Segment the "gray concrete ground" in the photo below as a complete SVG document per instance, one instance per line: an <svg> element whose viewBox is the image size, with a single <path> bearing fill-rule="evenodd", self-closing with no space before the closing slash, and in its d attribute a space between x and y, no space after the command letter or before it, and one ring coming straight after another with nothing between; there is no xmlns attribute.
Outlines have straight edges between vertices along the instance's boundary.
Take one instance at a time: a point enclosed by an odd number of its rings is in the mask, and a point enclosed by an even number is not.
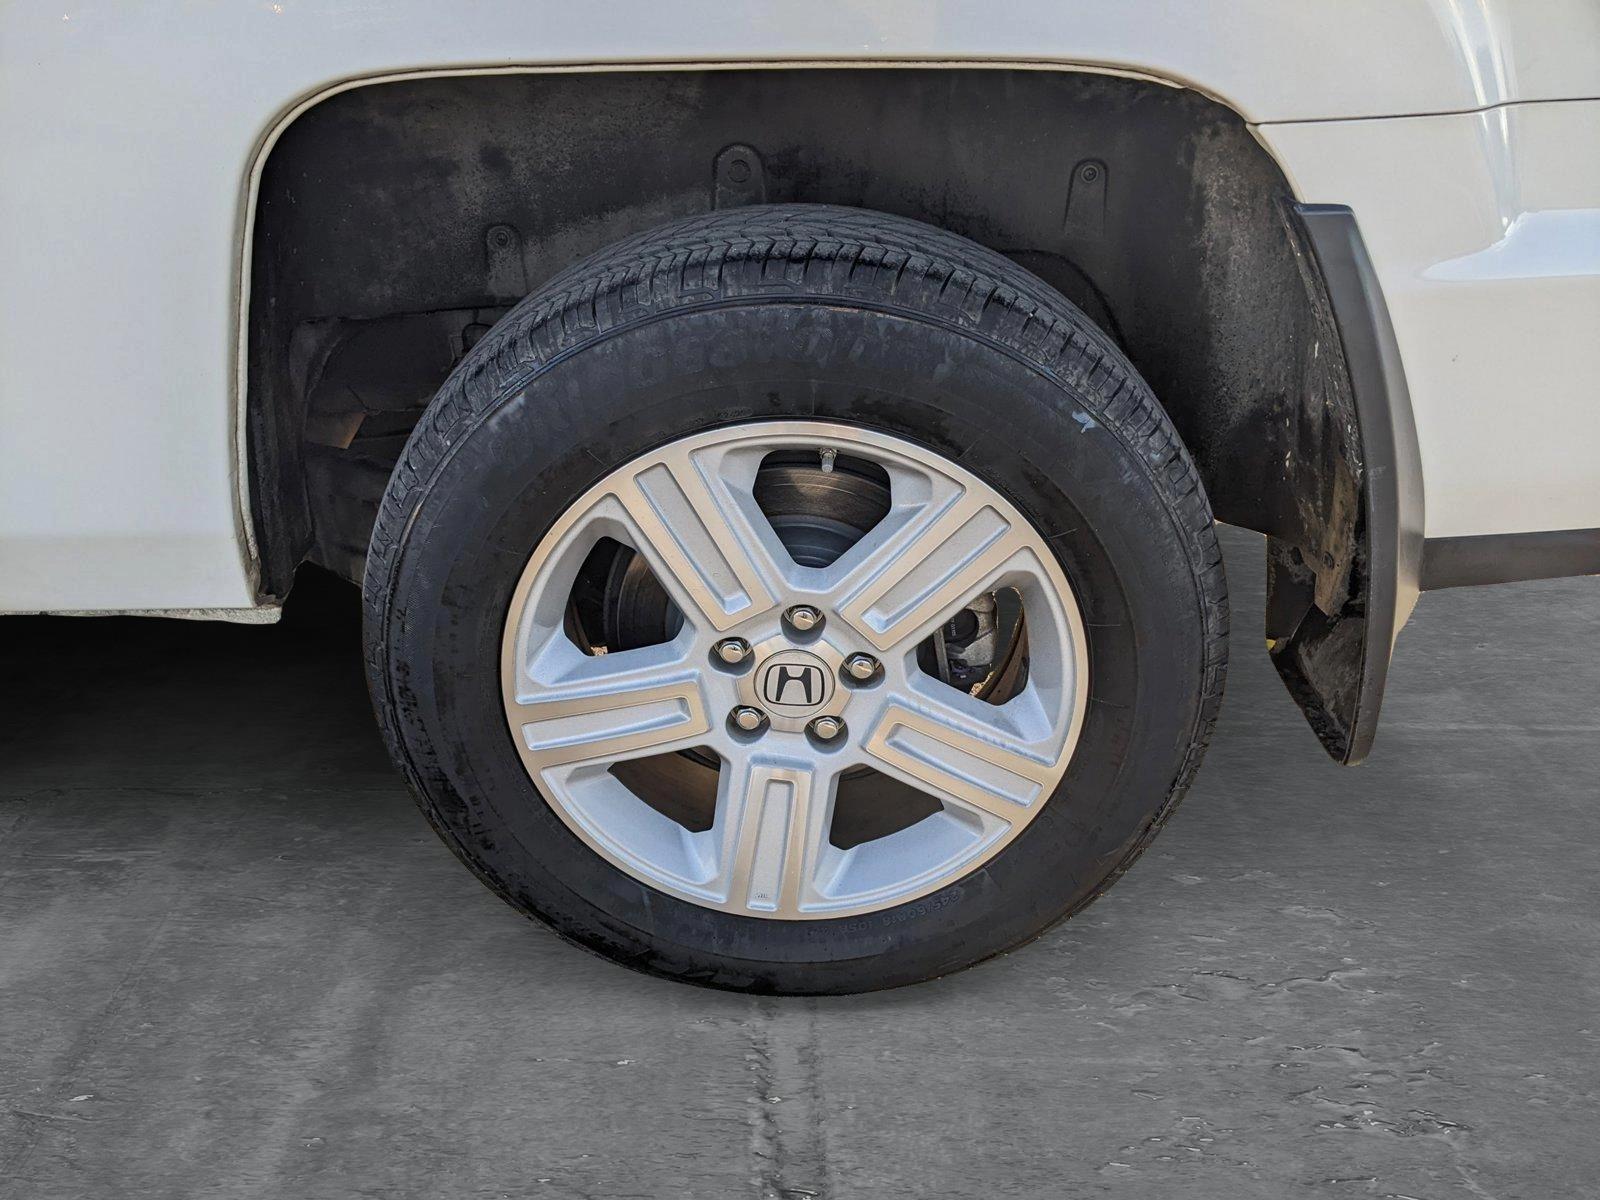
<svg viewBox="0 0 1600 1200"><path fill-rule="evenodd" d="M1236 638L1225 716L1195 792L1150 853L1104 901L1028 948L959 976L887 994L823 1001L740 998L642 978L570 947L500 904L436 843L386 762L370 722L347 607L265 631L158 622L13 619L0 625L6 698L0 749L0 1195L7 1197L854 1197L1521 1198L1600 1196L1600 581L1560 581L1428 596L1402 639L1376 757L1354 772L1327 763L1260 652L1260 544L1229 532Z"/></svg>

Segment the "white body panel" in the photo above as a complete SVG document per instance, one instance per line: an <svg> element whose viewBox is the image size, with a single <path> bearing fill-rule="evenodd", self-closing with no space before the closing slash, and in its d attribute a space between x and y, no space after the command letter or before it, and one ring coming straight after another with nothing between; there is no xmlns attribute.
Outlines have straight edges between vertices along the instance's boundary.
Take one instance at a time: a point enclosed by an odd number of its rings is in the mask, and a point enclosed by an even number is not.
<svg viewBox="0 0 1600 1200"><path fill-rule="evenodd" d="M1600 101L1504 106L1477 113L1399 119L1269 125L1258 130L1303 200L1345 204L1353 209L1379 276L1404 363L1422 457L1427 537L1600 527L1600 160Z"/></svg>
<svg viewBox="0 0 1600 1200"><path fill-rule="evenodd" d="M606 64L989 63L1124 70L1199 88L1258 124L1303 199L1353 205L1389 296L1422 436L1430 534L1600 526L1600 489L1585 480L1581 441L1595 442L1597 144L1596 105L1531 103L1600 96L1600 7L1587 0L1232 0L1207 6L1146 0L1094 4L1031 0L1006 7L879 0L766 6L626 0L581 6L498 0L446 5L415 0L290 0L205 4L94 2L0 7L0 516L0 611L248 608L256 600L241 476L239 319L255 168L294 109L345 83L418 70L587 69ZM1452 113L1403 121L1352 119Z"/></svg>

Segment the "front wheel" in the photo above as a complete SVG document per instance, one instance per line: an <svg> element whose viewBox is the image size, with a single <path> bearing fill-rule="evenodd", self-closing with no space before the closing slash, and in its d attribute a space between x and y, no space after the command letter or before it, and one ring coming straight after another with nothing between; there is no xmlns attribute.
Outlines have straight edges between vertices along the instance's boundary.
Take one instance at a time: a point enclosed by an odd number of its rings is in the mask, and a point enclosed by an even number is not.
<svg viewBox="0 0 1600 1200"><path fill-rule="evenodd" d="M446 384L411 439L379 514L366 580L368 656L374 700L392 751L439 834L495 891L571 939L629 965L691 981L755 991L850 993L942 975L1027 940L1103 891L1155 834L1196 768L1221 695L1227 603L1210 513L1190 459L1143 381L1084 315L1036 278L974 244L914 222L851 210L783 205L693 218L629 240L567 271L498 324Z"/></svg>

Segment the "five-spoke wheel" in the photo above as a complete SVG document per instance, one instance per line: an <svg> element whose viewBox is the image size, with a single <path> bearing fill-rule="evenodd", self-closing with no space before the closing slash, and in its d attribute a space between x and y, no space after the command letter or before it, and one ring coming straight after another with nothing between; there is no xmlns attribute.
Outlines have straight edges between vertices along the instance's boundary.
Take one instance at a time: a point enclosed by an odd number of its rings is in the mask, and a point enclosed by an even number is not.
<svg viewBox="0 0 1600 1200"><path fill-rule="evenodd" d="M906 441L838 424L779 421L737 425L673 442L612 472L567 510L533 554L514 595L506 626L503 673L506 713L531 777L575 833L619 868L662 891L730 912L791 919L873 912L936 890L994 855L1024 828L1062 776L1084 713L1088 680L1083 624L1066 578L1040 534L1008 501L969 472ZM652 641L619 648L596 642L573 596L585 567L600 546L639 558L669 599L676 618ZM763 471L807 475L887 481L882 518L829 558L801 533L830 518L827 488L812 487L816 511L763 512ZM650 793L651 772L617 770L622 763L672 753L712 763L719 778L708 828ZM881 809L865 841L834 828L841 781L853 778L846 797ZM950 657L982 676L964 687L951 680ZM1009 670L1007 695L986 694L986 685ZM930 803L907 803L908 788Z"/></svg>

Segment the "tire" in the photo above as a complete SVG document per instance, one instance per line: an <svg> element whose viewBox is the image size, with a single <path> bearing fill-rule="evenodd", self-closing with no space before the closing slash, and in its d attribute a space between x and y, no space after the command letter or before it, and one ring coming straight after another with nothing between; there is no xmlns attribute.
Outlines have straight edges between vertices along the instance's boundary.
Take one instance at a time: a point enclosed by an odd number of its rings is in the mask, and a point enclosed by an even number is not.
<svg viewBox="0 0 1600 1200"><path fill-rule="evenodd" d="M1226 660L1227 594L1210 508L1191 459L1151 391L1109 339L1067 300L1028 272L969 241L918 222L846 208L785 205L744 208L686 219L631 237L566 270L504 318L454 371L417 426L387 488L372 537L364 585L365 646L371 692L386 742L429 822L460 859L505 900L575 942L634 969L706 985L762 993L849 994L942 976L1023 943L1092 901L1130 865L1172 813L1199 765L1220 704ZM904 446L980 480L1025 518L1049 549L1079 608L1088 688L1064 772L1013 839L972 871L902 903L836 917L782 920L720 910L648 884L604 856L536 785L508 719L499 666L529 556L608 473L681 440L755 423L799 421L858 431L865 443Z"/></svg>

